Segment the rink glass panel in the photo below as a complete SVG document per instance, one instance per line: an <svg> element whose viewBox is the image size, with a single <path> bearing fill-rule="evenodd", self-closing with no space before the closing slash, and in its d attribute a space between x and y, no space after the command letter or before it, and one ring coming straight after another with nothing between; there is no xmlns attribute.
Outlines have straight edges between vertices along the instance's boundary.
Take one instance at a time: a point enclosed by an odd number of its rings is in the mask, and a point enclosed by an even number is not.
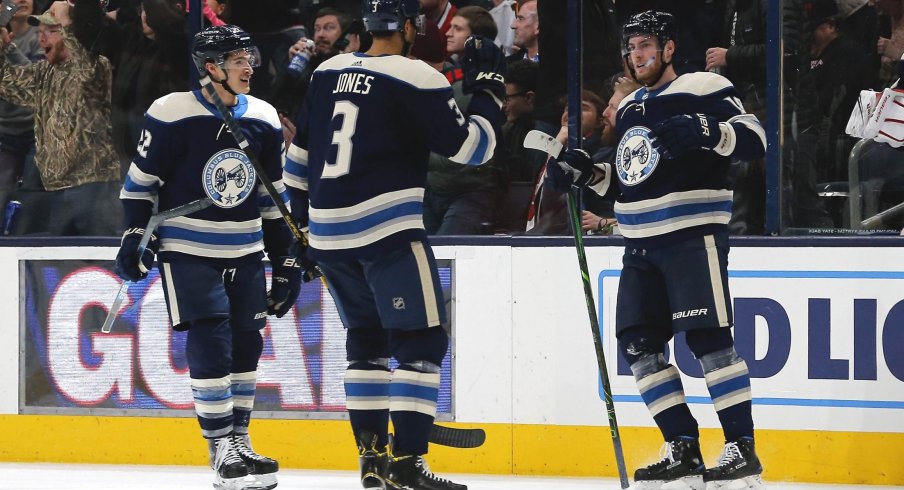
<svg viewBox="0 0 904 490"><path fill-rule="evenodd" d="M21 308L20 414L58 414L170 416L194 416L188 369L184 353L186 333L171 330L160 278L155 268L144 281L133 284L109 335L99 330L121 282L112 271L112 262L95 260L25 260L20 262ZM270 316L264 332L264 350L259 364L255 417L332 419L346 417L343 380L346 366L345 351L346 333L328 291L320 281L304 284L295 308L281 319ZM455 341L454 334L442 366L438 406L438 420L453 420L452 363ZM453 291L453 260L437 261L449 321L448 332L454 332Z"/></svg>

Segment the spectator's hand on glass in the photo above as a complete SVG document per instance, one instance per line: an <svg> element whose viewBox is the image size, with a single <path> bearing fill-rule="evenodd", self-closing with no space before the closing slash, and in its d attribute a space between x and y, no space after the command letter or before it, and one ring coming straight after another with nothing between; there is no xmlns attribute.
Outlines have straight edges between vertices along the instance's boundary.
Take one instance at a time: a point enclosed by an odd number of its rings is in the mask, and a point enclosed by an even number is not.
<svg viewBox="0 0 904 490"><path fill-rule="evenodd" d="M879 54L892 60L899 60L904 52L904 45L899 41L892 39L882 38L880 37L877 43L877 49Z"/></svg>
<svg viewBox="0 0 904 490"><path fill-rule="evenodd" d="M296 134L296 128L290 118L283 114L280 114L279 116L282 126L282 130L284 138L286 149L290 146Z"/></svg>
<svg viewBox="0 0 904 490"><path fill-rule="evenodd" d="M9 30L4 27L0 27L0 48L4 47L12 42L12 36Z"/></svg>
<svg viewBox="0 0 904 490"><path fill-rule="evenodd" d="M885 51L888 46L890 42L890 39L882 37L879 37L878 41L877 42L877 51L880 55L884 55Z"/></svg>
<svg viewBox="0 0 904 490"><path fill-rule="evenodd" d="M305 37L301 37L298 41L289 48L288 55L290 59L303 50L307 50L306 44L309 40Z"/></svg>
<svg viewBox="0 0 904 490"><path fill-rule="evenodd" d="M60 21L61 25L65 27L71 24L70 10L72 8L68 2L64 0L59 0L54 2L53 2L46 12L50 13L55 18Z"/></svg>
<svg viewBox="0 0 904 490"><path fill-rule="evenodd" d="M616 218L603 218L589 211L584 210L582 213L581 220L582 230L586 232L591 231L598 234L605 234L616 222Z"/></svg>
<svg viewBox="0 0 904 490"><path fill-rule="evenodd" d="M717 47L713 48L709 48L706 52L706 65L705 69L709 71L714 68L723 67L727 66L726 53L728 49Z"/></svg>

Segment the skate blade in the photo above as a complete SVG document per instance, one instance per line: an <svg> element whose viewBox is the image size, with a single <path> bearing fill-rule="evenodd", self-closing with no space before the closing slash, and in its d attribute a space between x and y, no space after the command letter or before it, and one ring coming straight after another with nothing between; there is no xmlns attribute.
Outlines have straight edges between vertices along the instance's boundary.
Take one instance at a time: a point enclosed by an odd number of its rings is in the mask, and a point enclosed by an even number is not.
<svg viewBox="0 0 904 490"><path fill-rule="evenodd" d="M276 487L278 483L276 473L256 474L249 475L251 481L246 481L245 485L241 490L270 490Z"/></svg>
<svg viewBox="0 0 904 490"><path fill-rule="evenodd" d="M712 481L706 483L706 490L759 490L765 488L760 475L755 475L733 480Z"/></svg>
<svg viewBox="0 0 904 490"><path fill-rule="evenodd" d="M272 486L263 486L258 483L257 477L265 475L249 475L242 477L230 479L225 479L218 477L213 483L214 490L261 490L274 488L276 486L275 475L274 473L272 480Z"/></svg>
<svg viewBox="0 0 904 490"><path fill-rule="evenodd" d="M696 475L670 481L657 480L643 481L635 481L635 483L631 488L634 490L705 490L706 486L703 482L701 475Z"/></svg>

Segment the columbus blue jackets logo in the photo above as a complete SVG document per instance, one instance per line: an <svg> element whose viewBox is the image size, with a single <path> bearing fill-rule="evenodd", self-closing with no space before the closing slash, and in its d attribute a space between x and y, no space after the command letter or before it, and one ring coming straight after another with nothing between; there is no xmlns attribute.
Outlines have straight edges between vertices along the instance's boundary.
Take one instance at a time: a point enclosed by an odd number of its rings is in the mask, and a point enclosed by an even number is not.
<svg viewBox="0 0 904 490"><path fill-rule="evenodd" d="M205 165L203 174L204 186L205 191L218 207L229 208L238 206L251 194L254 188L256 177L256 173L253 166L247 156L241 151L234 149L220 151L211 157Z"/></svg>
<svg viewBox="0 0 904 490"><path fill-rule="evenodd" d="M631 186L639 184L648 178L657 166L660 156L652 147L649 136L650 129L642 126L635 126L626 131L619 144L616 154L616 168L619 179L626 185Z"/></svg>

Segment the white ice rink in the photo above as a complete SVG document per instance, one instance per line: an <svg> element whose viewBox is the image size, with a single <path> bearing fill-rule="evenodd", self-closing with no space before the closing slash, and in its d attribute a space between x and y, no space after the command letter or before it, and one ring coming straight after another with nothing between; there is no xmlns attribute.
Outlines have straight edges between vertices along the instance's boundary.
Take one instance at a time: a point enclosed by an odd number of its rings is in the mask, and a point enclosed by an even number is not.
<svg viewBox="0 0 904 490"><path fill-rule="evenodd" d="M204 467L168 466L81 465L0 463L0 489L6 490L212 490L212 471ZM521 477L469 474L465 475L441 475L468 486L469 490L583 490L587 489L620 490L619 482L615 479L528 477ZM355 472L284 470L279 473L278 490L356 490L361 488ZM901 487L800 484L766 482L768 490L884 490Z"/></svg>

